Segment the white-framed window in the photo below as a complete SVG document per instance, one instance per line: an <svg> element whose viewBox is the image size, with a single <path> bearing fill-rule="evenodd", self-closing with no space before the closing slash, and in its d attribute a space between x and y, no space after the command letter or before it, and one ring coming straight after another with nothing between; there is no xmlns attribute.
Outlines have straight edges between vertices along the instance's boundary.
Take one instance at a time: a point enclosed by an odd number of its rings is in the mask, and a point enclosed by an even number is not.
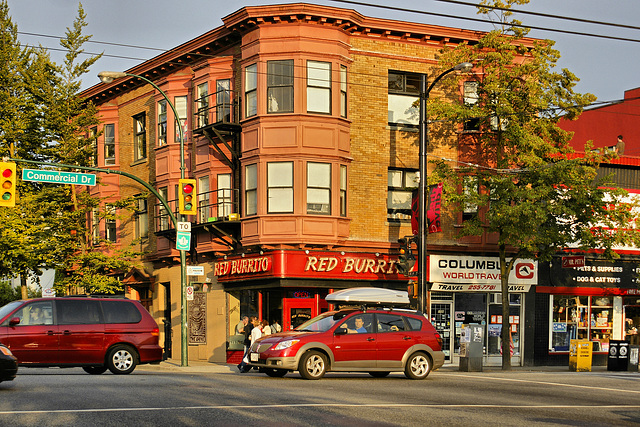
<svg viewBox="0 0 640 427"><path fill-rule="evenodd" d="M471 196L479 192L479 181L477 176L472 175L468 175L463 177L463 191L466 196ZM462 220L464 221L472 219L476 215L478 211L478 205L473 203L465 203L462 214Z"/></svg>
<svg viewBox="0 0 640 427"><path fill-rule="evenodd" d="M203 127L209 124L209 119L208 115L209 111L209 98L208 83L206 82L201 84L197 85L196 90L196 102L197 126L198 128Z"/></svg>
<svg viewBox="0 0 640 427"><path fill-rule="evenodd" d="M187 124L188 112L188 101L187 96L175 96L174 99L174 106L178 115L179 119L177 120L182 128L182 130L185 135L185 143L186 141ZM180 130L176 124L175 133L175 141L180 144Z"/></svg>
<svg viewBox="0 0 640 427"><path fill-rule="evenodd" d="M347 67L341 64L340 69L340 113L341 117L347 117Z"/></svg>
<svg viewBox="0 0 640 427"><path fill-rule="evenodd" d="M255 164L245 166L245 211L246 215L257 215L257 165Z"/></svg>
<svg viewBox="0 0 640 427"><path fill-rule="evenodd" d="M273 162L267 164L267 207L268 213L293 213L294 200L293 199L293 162Z"/></svg>
<svg viewBox="0 0 640 427"><path fill-rule="evenodd" d="M222 79L216 81L216 121L221 122L231 122L231 100L230 83L230 79Z"/></svg>
<svg viewBox="0 0 640 427"><path fill-rule="evenodd" d="M307 61L307 112L318 113L322 113L331 114L331 63L327 62L311 61Z"/></svg>
<svg viewBox="0 0 640 427"><path fill-rule="evenodd" d="M388 76L388 123L397 125L408 126L417 126L419 123L419 108L416 103L419 99L420 81L420 74L389 71Z"/></svg>
<svg viewBox="0 0 640 427"><path fill-rule="evenodd" d="M253 116L257 114L257 64L253 64L245 67L245 117L249 117Z"/></svg>
<svg viewBox="0 0 640 427"><path fill-rule="evenodd" d="M388 220L411 220L411 208L413 192L418 188L419 183L417 177L419 171L412 169L388 169L388 191L387 214Z"/></svg>
<svg viewBox="0 0 640 427"><path fill-rule="evenodd" d="M198 209L199 223L204 223L209 222L209 217L211 217L210 188L209 175L204 177L199 177L197 187Z"/></svg>
<svg viewBox="0 0 640 427"><path fill-rule="evenodd" d="M331 215L331 164L325 163L319 163L307 162L307 214L316 214Z"/></svg>
<svg viewBox="0 0 640 427"><path fill-rule="evenodd" d="M167 210L162 203L158 202L158 218L159 223L158 226L160 231L167 230L169 229L170 218ZM168 201L168 187L163 187L158 189L159 194L164 200Z"/></svg>
<svg viewBox="0 0 640 427"><path fill-rule="evenodd" d="M146 198L140 198L136 200L137 204L137 207L135 215L136 231L136 239L144 239L148 238L149 232L149 227L148 204Z"/></svg>
<svg viewBox="0 0 640 427"><path fill-rule="evenodd" d="M91 212L92 239L92 244L95 245L99 244L100 238L100 225L99 208L93 208Z"/></svg>
<svg viewBox="0 0 640 427"><path fill-rule="evenodd" d="M144 113L133 116L134 134L134 161L146 159L147 155L146 125L146 117Z"/></svg>
<svg viewBox="0 0 640 427"><path fill-rule="evenodd" d="M166 100L160 100L157 105L157 147L163 146L167 144L167 104Z"/></svg>
<svg viewBox="0 0 640 427"><path fill-rule="evenodd" d="M117 230L117 224L116 220L117 210L115 206L107 205L105 208L106 212L105 221L105 238L106 240L114 243L118 241Z"/></svg>
<svg viewBox="0 0 640 427"><path fill-rule="evenodd" d="M231 174L218 174L217 177L217 198L218 216L228 218L230 214L233 213L232 196L232 178Z"/></svg>
<svg viewBox="0 0 640 427"><path fill-rule="evenodd" d="M116 157L115 134L115 124L105 124L103 129L104 137L104 164L107 166L116 164Z"/></svg>
<svg viewBox="0 0 640 427"><path fill-rule="evenodd" d="M340 169L340 217L347 217L347 166L341 164Z"/></svg>
<svg viewBox="0 0 640 427"><path fill-rule="evenodd" d="M476 104L479 99L478 88L478 81L465 81L463 84L463 100L464 104L468 106L472 106ZM465 121L462 128L466 131L475 131L479 130L480 122L479 118L472 118L472 119Z"/></svg>
<svg viewBox="0 0 640 427"><path fill-rule="evenodd" d="M284 113L293 112L294 86L294 64L293 60L278 60L274 61L267 61L267 113Z"/></svg>
<svg viewBox="0 0 640 427"><path fill-rule="evenodd" d="M88 138L91 149L91 166L97 166L98 162L98 145L97 141L98 127L90 127L88 134Z"/></svg>

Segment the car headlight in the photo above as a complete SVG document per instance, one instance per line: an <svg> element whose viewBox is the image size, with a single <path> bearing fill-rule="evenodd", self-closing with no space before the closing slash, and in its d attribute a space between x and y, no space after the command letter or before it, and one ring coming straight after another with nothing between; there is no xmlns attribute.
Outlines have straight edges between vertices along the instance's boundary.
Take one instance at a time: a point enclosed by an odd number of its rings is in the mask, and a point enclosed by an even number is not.
<svg viewBox="0 0 640 427"><path fill-rule="evenodd" d="M12 356L12 352L6 347L2 346L0 346L0 352L1 352L6 355L11 356Z"/></svg>
<svg viewBox="0 0 640 427"><path fill-rule="evenodd" d="M289 348L294 345L298 343L301 340L286 340L288 341L283 341L277 344L274 348L274 350L283 350Z"/></svg>

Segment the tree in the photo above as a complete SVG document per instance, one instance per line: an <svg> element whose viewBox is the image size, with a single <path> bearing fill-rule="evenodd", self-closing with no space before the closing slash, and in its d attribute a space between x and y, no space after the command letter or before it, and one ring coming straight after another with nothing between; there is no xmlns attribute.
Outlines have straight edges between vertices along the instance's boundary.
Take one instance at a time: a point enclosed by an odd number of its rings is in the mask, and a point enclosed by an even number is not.
<svg viewBox="0 0 640 427"><path fill-rule="evenodd" d="M573 92L578 78L568 70L554 71L560 55L550 40L525 39L527 31L519 21L510 19L512 4L526 4L529 0L482 0L478 13L497 17L495 29L485 35L474 45L469 44L443 51L440 60L443 70L461 62L473 62L475 74L463 77L476 83L467 84L466 103L462 105L439 100L432 100L429 109L431 117L437 117L440 123L435 129L442 135L451 134L457 129L455 123L465 123L479 131L461 135L458 141L459 163L436 162L432 180L445 182L443 205L459 210L477 205L476 214L462 224L461 236L478 235L484 232L496 235L500 264L502 295L502 369L511 369L509 310L509 276L518 259L550 260L555 253L568 247L600 250L608 257L616 257L614 246L640 242L639 233L627 227L637 213L637 205L626 199L627 193L606 180L596 179L596 171L603 157L586 147L584 156L576 154L568 144L572 136L557 126L560 117L573 119L596 98L592 95ZM452 89L458 87L459 81L450 83Z"/></svg>

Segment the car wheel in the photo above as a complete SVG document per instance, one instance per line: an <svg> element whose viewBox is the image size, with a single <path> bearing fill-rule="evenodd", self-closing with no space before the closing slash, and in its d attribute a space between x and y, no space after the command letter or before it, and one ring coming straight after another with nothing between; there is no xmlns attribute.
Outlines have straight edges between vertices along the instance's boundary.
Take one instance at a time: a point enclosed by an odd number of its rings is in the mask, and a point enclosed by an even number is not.
<svg viewBox="0 0 640 427"><path fill-rule="evenodd" d="M107 365L110 371L114 374L129 374L135 369L137 362L137 356L134 350L130 346L124 345L116 345L109 351L107 359Z"/></svg>
<svg viewBox="0 0 640 427"><path fill-rule="evenodd" d="M408 378L417 380L426 378L429 374L431 370L431 360L427 354L421 352L417 352L410 356L405 367L405 374Z"/></svg>
<svg viewBox="0 0 640 427"><path fill-rule="evenodd" d="M369 375L376 378L382 378L387 377L390 373L391 372L373 371L368 373L370 374Z"/></svg>
<svg viewBox="0 0 640 427"><path fill-rule="evenodd" d="M267 368L263 368L262 371L263 372L268 376L273 377L284 377L288 372L287 370L281 369Z"/></svg>
<svg viewBox="0 0 640 427"><path fill-rule="evenodd" d="M309 380L316 380L322 378L326 371L326 357L321 353L317 351L308 351L302 357L299 364L299 371L302 377Z"/></svg>
<svg viewBox="0 0 640 427"><path fill-rule="evenodd" d="M82 369L86 372L93 375L98 375L103 373L106 372L107 368L106 366L86 366Z"/></svg>

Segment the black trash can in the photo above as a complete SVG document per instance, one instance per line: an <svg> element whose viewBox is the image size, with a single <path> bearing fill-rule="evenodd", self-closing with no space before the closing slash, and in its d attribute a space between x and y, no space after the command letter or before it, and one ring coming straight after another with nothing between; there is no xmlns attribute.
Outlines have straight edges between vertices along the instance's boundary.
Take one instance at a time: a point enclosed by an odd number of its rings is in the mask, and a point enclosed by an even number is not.
<svg viewBox="0 0 640 427"><path fill-rule="evenodd" d="M614 340L609 340L609 347L607 369L609 371L627 371L629 363L629 356L630 344L628 341Z"/></svg>

